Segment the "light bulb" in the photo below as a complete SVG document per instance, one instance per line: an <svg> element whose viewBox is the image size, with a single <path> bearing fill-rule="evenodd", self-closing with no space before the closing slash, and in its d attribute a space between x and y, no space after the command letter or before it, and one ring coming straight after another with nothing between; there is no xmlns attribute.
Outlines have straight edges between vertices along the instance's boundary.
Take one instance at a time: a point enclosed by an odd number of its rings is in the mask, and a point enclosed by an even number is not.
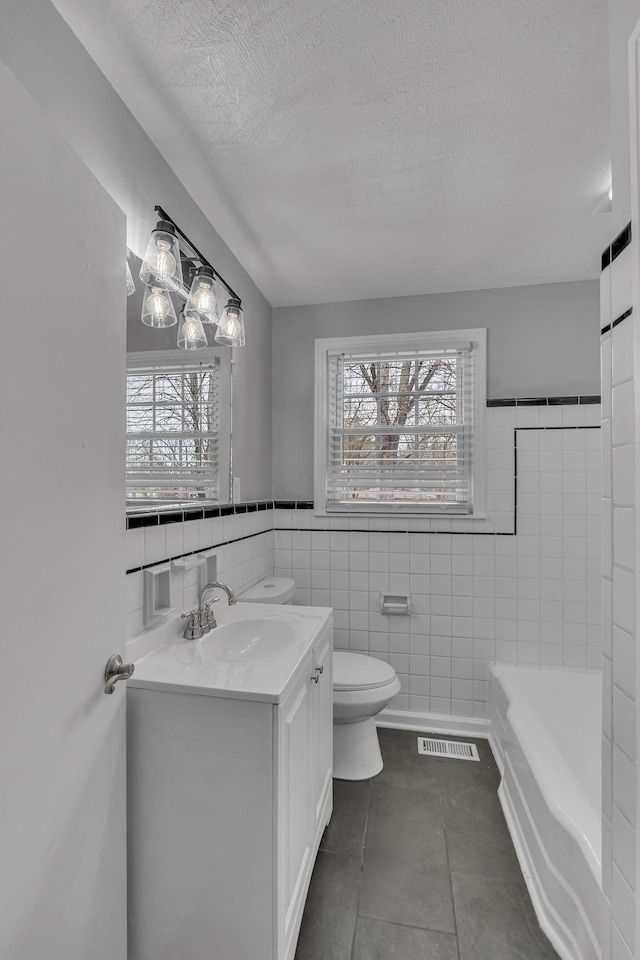
<svg viewBox="0 0 640 960"><path fill-rule="evenodd" d="M151 234L140 270L140 279L145 283L156 284L165 289L178 289L182 283L182 271L180 259L180 251L174 227L169 221L160 220Z"/></svg>
<svg viewBox="0 0 640 960"><path fill-rule="evenodd" d="M608 191L608 197L609 201L612 201L613 191L612 192L612 187L611 185Z"/></svg>
<svg viewBox="0 0 640 960"><path fill-rule="evenodd" d="M142 314L142 322L148 326L162 328L172 326L178 322L170 295L159 286L151 284L145 286Z"/></svg>
<svg viewBox="0 0 640 960"><path fill-rule="evenodd" d="M199 339L200 331L200 322L192 318L187 318L184 323L183 330L184 335L187 340L192 343Z"/></svg>
<svg viewBox="0 0 640 960"><path fill-rule="evenodd" d="M218 323L218 306L215 281L212 268L207 265L201 265L193 279L185 308L185 314L196 313L201 322L214 324Z"/></svg>
<svg viewBox="0 0 640 960"><path fill-rule="evenodd" d="M193 306L198 312L206 314L211 312L215 305L215 300L213 295L211 283L200 281L193 297Z"/></svg>
<svg viewBox="0 0 640 960"><path fill-rule="evenodd" d="M160 288L152 288L152 292L147 300L147 304L150 314L154 319L161 320L165 318L170 312L171 306L169 301Z"/></svg>
<svg viewBox="0 0 640 960"><path fill-rule="evenodd" d="M245 342L243 313L238 298L230 298L222 313L219 325L214 339L219 343L230 346L243 346Z"/></svg>
<svg viewBox="0 0 640 960"><path fill-rule="evenodd" d="M178 334L177 344L179 348L187 350L195 350L203 348L207 346L207 340L202 323L198 315L183 314L181 318Z"/></svg>
<svg viewBox="0 0 640 960"><path fill-rule="evenodd" d="M233 340L237 339L239 331L238 313L232 314L231 312L227 312L225 327L225 334L228 338Z"/></svg>
<svg viewBox="0 0 640 960"><path fill-rule="evenodd" d="M176 260L171 251L171 245L165 240L158 238L155 243L155 250L151 251L147 260L152 272L157 279L165 282L173 277L176 271Z"/></svg>

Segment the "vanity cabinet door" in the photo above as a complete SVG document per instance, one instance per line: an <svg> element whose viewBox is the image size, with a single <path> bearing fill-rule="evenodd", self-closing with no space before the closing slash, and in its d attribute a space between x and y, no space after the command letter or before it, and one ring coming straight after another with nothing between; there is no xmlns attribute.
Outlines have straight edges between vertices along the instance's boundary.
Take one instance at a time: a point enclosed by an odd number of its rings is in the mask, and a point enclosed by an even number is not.
<svg viewBox="0 0 640 960"><path fill-rule="evenodd" d="M314 828L316 837L324 831L330 817L332 808L333 717L332 658L332 634L322 640L314 655L314 666L318 682L312 684L312 740L311 751L314 766L313 785L313 808Z"/></svg>
<svg viewBox="0 0 640 960"><path fill-rule="evenodd" d="M289 956L292 938L297 936L302 909L301 901L305 898L314 833L312 815L312 785L313 761L310 751L312 739L312 687L317 686L313 681L312 658L309 654L300 681L278 708L278 826L276 848L278 863L277 882L278 958Z"/></svg>

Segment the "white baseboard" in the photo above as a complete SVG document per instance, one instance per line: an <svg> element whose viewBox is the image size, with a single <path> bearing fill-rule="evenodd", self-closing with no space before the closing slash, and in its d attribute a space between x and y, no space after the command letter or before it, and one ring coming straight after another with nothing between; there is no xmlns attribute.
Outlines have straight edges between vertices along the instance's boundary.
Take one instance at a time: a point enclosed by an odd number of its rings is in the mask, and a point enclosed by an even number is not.
<svg viewBox="0 0 640 960"><path fill-rule="evenodd" d="M491 731L490 719L471 718L434 714L384 709L376 718L376 725L382 727L414 730L421 732L447 734L454 736L470 736L476 738L489 739Z"/></svg>

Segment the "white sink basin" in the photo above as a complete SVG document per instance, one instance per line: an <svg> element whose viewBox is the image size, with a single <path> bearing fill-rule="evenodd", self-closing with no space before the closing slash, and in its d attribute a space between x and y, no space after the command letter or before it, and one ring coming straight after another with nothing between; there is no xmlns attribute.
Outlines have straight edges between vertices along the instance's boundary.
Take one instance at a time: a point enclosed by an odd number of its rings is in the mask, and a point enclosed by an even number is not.
<svg viewBox="0 0 640 960"><path fill-rule="evenodd" d="M128 683L137 687L279 703L299 671L305 669L305 656L321 630L331 631L332 612L329 608L299 607L240 603L230 606L220 605L216 613L218 626L198 640L183 639L184 622L179 615L164 624L154 635L161 642L148 653L130 658L136 662L136 672Z"/></svg>
<svg viewBox="0 0 640 960"><path fill-rule="evenodd" d="M290 648L299 644L302 638L299 626L283 617L274 616L270 618L259 617L230 621L213 629L196 643L196 653L204 662L243 664L265 659L275 656Z"/></svg>

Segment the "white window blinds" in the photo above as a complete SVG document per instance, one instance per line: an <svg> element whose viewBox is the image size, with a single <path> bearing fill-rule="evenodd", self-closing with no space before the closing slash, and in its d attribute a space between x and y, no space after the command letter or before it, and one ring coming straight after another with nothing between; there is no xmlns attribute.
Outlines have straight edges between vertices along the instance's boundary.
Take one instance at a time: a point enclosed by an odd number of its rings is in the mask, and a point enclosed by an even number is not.
<svg viewBox="0 0 640 960"><path fill-rule="evenodd" d="M387 350L383 352L328 350L326 356L327 369L326 510L381 508L404 509L426 508L426 512L449 514L470 514L473 507L474 407L474 352L472 342L452 345L432 343L427 350Z"/></svg>
<svg viewBox="0 0 640 960"><path fill-rule="evenodd" d="M129 367L127 371L127 441L126 480L128 500L170 500L175 501L199 499L218 501L220 493L220 423L221 417L220 358L213 358L205 362L172 365Z"/></svg>

